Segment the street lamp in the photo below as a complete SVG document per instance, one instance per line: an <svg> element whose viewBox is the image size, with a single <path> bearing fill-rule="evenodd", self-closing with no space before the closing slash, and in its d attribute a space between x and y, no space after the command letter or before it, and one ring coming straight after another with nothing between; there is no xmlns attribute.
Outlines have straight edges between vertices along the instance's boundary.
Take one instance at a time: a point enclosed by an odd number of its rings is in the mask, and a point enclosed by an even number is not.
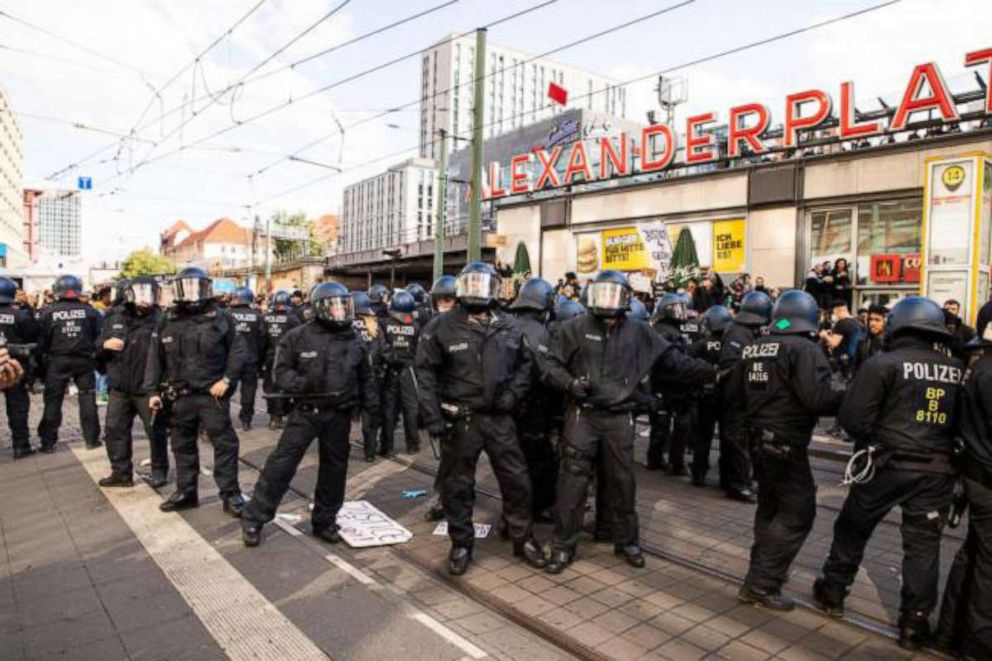
<svg viewBox="0 0 992 661"><path fill-rule="evenodd" d="M395 286L395 267L397 259L401 256L403 252L401 248L391 248L382 250L383 254L390 258L390 287L392 290Z"/></svg>

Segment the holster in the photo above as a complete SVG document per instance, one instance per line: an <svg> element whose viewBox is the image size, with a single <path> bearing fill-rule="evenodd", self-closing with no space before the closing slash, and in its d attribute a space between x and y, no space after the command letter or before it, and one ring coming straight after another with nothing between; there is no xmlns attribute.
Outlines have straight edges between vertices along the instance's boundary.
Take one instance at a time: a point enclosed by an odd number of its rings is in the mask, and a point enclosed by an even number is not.
<svg viewBox="0 0 992 661"><path fill-rule="evenodd" d="M750 434L752 442L752 447L757 451L765 454L771 457L784 460L790 458L793 452L793 446L788 440L780 437L770 430L764 429L751 429Z"/></svg>

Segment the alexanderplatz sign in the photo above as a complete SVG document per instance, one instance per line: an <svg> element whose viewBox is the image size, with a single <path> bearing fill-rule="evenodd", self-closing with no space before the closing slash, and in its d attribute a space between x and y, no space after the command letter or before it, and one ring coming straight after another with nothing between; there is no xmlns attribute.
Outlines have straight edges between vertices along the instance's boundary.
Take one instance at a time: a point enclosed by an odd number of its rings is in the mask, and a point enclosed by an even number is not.
<svg viewBox="0 0 992 661"><path fill-rule="evenodd" d="M511 158L507 169L497 162L490 163L483 197L490 199L533 192L556 187L664 170L673 164L678 148L676 131L668 124L656 124L642 128L639 136L630 136L625 132L588 141L577 140L569 146L539 147ZM905 130L913 112L935 113L942 122L955 122L961 119L956 103L936 63L917 64L910 75L901 101L894 111L888 109L874 120L855 112L854 83L848 80L840 85L836 138L846 140ZM719 159L764 154L772 150L768 135L771 119L769 107L758 103L748 103L730 108L725 136L720 145L712 129L717 122L717 113L709 112L688 117L682 126L685 138L683 164L687 166L707 164ZM787 150L797 148L799 131L812 131L834 121L834 101L824 90L813 89L788 95L785 99L783 129L776 147ZM984 113L992 115L992 48L966 53L964 63L965 67L985 67L989 82L984 89Z"/></svg>

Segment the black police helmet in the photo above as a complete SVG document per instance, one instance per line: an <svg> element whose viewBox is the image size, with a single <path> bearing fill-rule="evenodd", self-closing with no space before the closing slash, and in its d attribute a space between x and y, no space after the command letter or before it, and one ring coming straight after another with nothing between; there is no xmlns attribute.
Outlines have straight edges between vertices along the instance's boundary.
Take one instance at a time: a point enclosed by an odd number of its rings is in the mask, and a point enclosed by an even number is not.
<svg viewBox="0 0 992 661"><path fill-rule="evenodd" d="M451 275L442 275L434 281L431 289L430 294L435 301L439 298L454 298L456 295L456 277Z"/></svg>
<svg viewBox="0 0 992 661"><path fill-rule="evenodd" d="M15 300L18 287L14 281L5 277L0 277L0 304L12 304Z"/></svg>
<svg viewBox="0 0 992 661"><path fill-rule="evenodd" d="M667 319L677 321L685 321L688 316L686 302L682 295L670 292L665 294L656 302L653 316L656 321L659 321Z"/></svg>
<svg viewBox="0 0 992 661"><path fill-rule="evenodd" d="M363 291L353 291L351 294L354 304L354 311L356 316L365 316L371 314L372 312L369 298L367 293Z"/></svg>
<svg viewBox="0 0 992 661"><path fill-rule="evenodd" d="M403 290L399 290L394 295L390 303L389 308L389 313L399 313L403 315L407 315L411 314L416 310L417 304L414 295L407 291Z"/></svg>
<svg viewBox="0 0 992 661"><path fill-rule="evenodd" d="M127 281L127 287L123 290L122 294L125 304L141 308L150 308L158 304L159 298L159 284L155 279L149 276L139 276Z"/></svg>
<svg viewBox="0 0 992 661"><path fill-rule="evenodd" d="M385 302L388 297L389 290L385 285L379 284L375 284L367 291L371 304L381 304Z"/></svg>
<svg viewBox="0 0 992 661"><path fill-rule="evenodd" d="M522 285L515 300L510 306L510 310L531 310L545 312L552 310L555 293L553 287L546 281L540 278L531 278Z"/></svg>
<svg viewBox="0 0 992 661"><path fill-rule="evenodd" d="M412 295L417 305L423 305L427 299L427 293L423 286L419 283L415 282L407 285L405 289L408 292Z"/></svg>
<svg viewBox="0 0 992 661"><path fill-rule="evenodd" d="M791 290L783 293L775 303L772 315L771 332L777 334L796 334L817 333L819 329L819 309L816 301L809 293L799 290Z"/></svg>
<svg viewBox="0 0 992 661"><path fill-rule="evenodd" d="M763 292L752 291L743 297L741 304L740 309L735 318L738 323L749 326L763 326L768 324L771 319L773 304L769 296Z"/></svg>
<svg viewBox="0 0 992 661"><path fill-rule="evenodd" d="M121 278L114 284L112 304L117 305L121 305L127 302L126 299L126 293L131 283L130 278Z"/></svg>
<svg viewBox="0 0 992 661"><path fill-rule="evenodd" d="M558 322L563 322L582 315L586 313L586 309L580 302L573 300L565 300L557 306L555 317Z"/></svg>
<svg viewBox="0 0 992 661"><path fill-rule="evenodd" d="M284 290L279 290L273 294L271 304L273 309L277 311L284 311L291 306L291 298L289 293Z"/></svg>
<svg viewBox="0 0 992 661"><path fill-rule="evenodd" d="M928 298L920 296L909 296L898 301L893 307L888 316L886 324L886 330L893 338L903 334L916 334L946 339L950 337L952 333L947 329L943 311L937 303Z"/></svg>
<svg viewBox="0 0 992 661"><path fill-rule="evenodd" d="M354 301L348 290L344 285L333 282L327 282L316 285L311 292L311 302L314 318L320 323L335 328L350 327L354 321Z"/></svg>
<svg viewBox="0 0 992 661"><path fill-rule="evenodd" d="M212 280L204 269L196 267L183 268L173 279L174 301L179 304L200 304L212 298Z"/></svg>
<svg viewBox="0 0 992 661"><path fill-rule="evenodd" d="M456 280L456 297L460 304L469 309L487 309L496 303L499 286L499 276L492 265L482 262L473 262L466 265L462 270Z"/></svg>
<svg viewBox="0 0 992 661"><path fill-rule="evenodd" d="M231 302L232 305L238 305L247 306L252 304L255 298L254 294L249 287L239 287L235 289Z"/></svg>
<svg viewBox="0 0 992 661"><path fill-rule="evenodd" d="M601 317L614 317L626 312L629 307L631 296L631 289L626 275L618 271L612 270L606 270L598 274L593 281L588 285L586 293L589 308L594 315Z"/></svg>
<svg viewBox="0 0 992 661"><path fill-rule="evenodd" d="M726 330L734 318L729 309L722 305L712 305L703 315L704 322L710 331L716 333L720 333Z"/></svg>
<svg viewBox="0 0 992 661"><path fill-rule="evenodd" d="M649 321L650 317L646 305L639 299L635 297L630 300L630 308L627 314L628 318L645 322Z"/></svg>
<svg viewBox="0 0 992 661"><path fill-rule="evenodd" d="M61 300L77 300L82 294L82 283L80 279L72 275L63 275L56 279L53 288L53 294L56 299Z"/></svg>

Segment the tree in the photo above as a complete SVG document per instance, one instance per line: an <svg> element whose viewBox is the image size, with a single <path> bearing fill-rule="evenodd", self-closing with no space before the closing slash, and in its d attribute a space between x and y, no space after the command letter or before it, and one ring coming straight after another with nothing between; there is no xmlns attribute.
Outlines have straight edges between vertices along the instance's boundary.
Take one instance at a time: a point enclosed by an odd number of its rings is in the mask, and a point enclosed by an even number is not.
<svg viewBox="0 0 992 661"><path fill-rule="evenodd" d="M131 252L122 262L121 275L128 278L150 275L172 274L176 272L176 265L170 260L146 248Z"/></svg>
<svg viewBox="0 0 992 661"><path fill-rule="evenodd" d="M306 227L308 239L304 242L287 239L273 239L273 252L275 259L280 261L297 258L303 256L320 256L323 248L314 236L314 223L308 220L305 213L300 211L291 214L283 209L272 214L270 221L273 227L277 225L285 227Z"/></svg>

